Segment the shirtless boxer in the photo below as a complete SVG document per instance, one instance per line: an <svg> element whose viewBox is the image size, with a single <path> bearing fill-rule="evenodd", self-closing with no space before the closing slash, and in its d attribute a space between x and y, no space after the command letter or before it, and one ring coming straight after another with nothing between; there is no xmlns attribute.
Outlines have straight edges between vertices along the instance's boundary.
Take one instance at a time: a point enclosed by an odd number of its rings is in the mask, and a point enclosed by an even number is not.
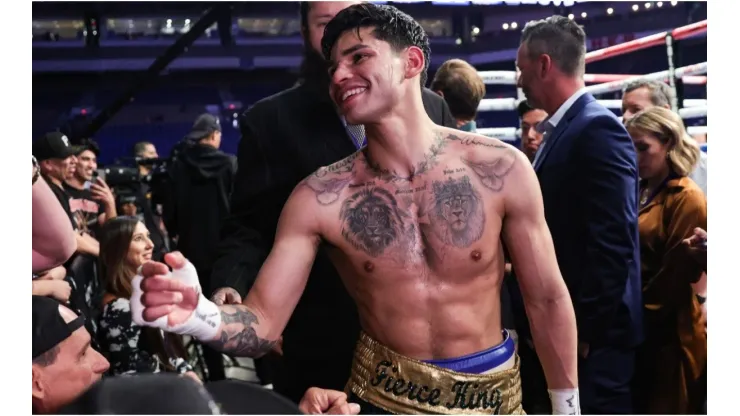
<svg viewBox="0 0 740 416"><path fill-rule="evenodd" d="M216 307L201 292L193 266L177 253L165 258L174 270L170 279L165 264L148 262L133 282L132 308L135 322L194 336L231 355L257 357L267 352L276 343L301 295L319 246L324 243L358 309L363 331L359 341L347 390L351 402L359 403L363 412L468 414L473 413L522 414L518 361L511 339L501 328L499 297L504 268L502 237L507 246L519 277L533 331L534 342L544 367L555 414L578 414L576 325L572 303L558 268L551 238L544 219L541 192L531 165L521 152L499 141L434 125L425 113L420 94L428 66L429 42L420 25L393 7L364 3L344 9L328 24L322 42L324 55L332 61L330 93L349 123L365 125L369 146L349 157L314 173L297 186L283 209L272 250L242 305Z"/></svg>

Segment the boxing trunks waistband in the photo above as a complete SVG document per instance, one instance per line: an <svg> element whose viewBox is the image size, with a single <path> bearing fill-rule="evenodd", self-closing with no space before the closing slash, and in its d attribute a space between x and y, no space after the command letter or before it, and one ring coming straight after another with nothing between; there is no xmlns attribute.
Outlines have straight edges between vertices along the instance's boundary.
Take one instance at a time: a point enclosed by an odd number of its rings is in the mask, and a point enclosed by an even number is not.
<svg viewBox="0 0 740 416"><path fill-rule="evenodd" d="M520 363L513 347L513 341L507 334L503 343L484 351L453 359L421 361L394 352L362 332L355 350L350 379L345 389L348 395L352 395L378 408L396 414L524 414L521 404L521 384L519 370ZM503 370L495 369L513 358L514 366Z"/></svg>

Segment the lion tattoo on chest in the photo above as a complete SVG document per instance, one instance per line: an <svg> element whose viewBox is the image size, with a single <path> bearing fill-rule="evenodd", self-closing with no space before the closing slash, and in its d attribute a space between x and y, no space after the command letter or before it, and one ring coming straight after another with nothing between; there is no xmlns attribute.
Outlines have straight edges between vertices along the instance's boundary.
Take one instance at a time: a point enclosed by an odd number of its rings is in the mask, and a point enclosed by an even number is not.
<svg viewBox="0 0 740 416"><path fill-rule="evenodd" d="M468 247L482 236L485 225L484 205L480 195L473 187L468 176L455 179L449 178L445 181L433 181L433 199L429 219L435 234L441 241L459 248Z"/></svg>
<svg viewBox="0 0 740 416"><path fill-rule="evenodd" d="M380 188L366 188L346 199L343 204L339 214L342 221L342 236L357 249L362 251L373 257L383 254L386 249L394 245L407 235L401 211L396 200L390 192Z"/></svg>

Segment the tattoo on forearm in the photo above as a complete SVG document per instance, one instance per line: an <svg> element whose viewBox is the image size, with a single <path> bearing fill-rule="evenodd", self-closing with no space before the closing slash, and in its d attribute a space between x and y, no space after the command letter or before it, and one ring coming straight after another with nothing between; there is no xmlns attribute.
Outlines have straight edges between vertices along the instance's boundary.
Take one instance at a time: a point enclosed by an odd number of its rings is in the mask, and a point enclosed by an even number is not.
<svg viewBox="0 0 740 416"><path fill-rule="evenodd" d="M223 328L219 336L219 339L208 342L208 345L219 351L230 354L256 358L261 356L271 350L277 341L270 341L257 336L256 331L253 325L259 322L257 317L244 306L240 305L234 306L223 306L221 313Z"/></svg>
<svg viewBox="0 0 740 416"><path fill-rule="evenodd" d="M429 217L432 227L436 236L445 243L461 248L469 246L481 238L485 225L484 202L480 195L473 187L468 176L456 179L450 177L445 181L433 181L433 199Z"/></svg>
<svg viewBox="0 0 740 416"><path fill-rule="evenodd" d="M368 187L354 194L345 200L340 211L340 218L342 222L342 236L357 249L363 251L373 257L379 256L389 247L395 244L405 233L405 227L400 208L394 196L385 189Z"/></svg>
<svg viewBox="0 0 740 416"><path fill-rule="evenodd" d="M445 137L438 133L433 144L426 155L424 160L417 164L412 172L407 176L400 176L397 172L382 168L372 160L367 149L363 150L365 156L364 161L369 169L382 180L388 183L411 182L414 178L427 172L436 166L438 162L438 158L442 153L447 143Z"/></svg>
<svg viewBox="0 0 740 416"><path fill-rule="evenodd" d="M489 160L476 162L462 158L462 162L472 169L481 181L482 184L491 191L498 192L502 190L504 185L504 179L511 170L516 159L512 150L507 150L496 157Z"/></svg>

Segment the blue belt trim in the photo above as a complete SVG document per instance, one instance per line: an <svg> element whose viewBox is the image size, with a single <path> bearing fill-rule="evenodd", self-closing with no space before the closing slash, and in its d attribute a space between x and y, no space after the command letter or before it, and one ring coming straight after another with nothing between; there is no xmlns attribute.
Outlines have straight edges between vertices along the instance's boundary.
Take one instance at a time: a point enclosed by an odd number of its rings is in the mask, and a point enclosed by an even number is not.
<svg viewBox="0 0 740 416"><path fill-rule="evenodd" d="M436 360L427 360L423 362L454 371L472 374L480 374L490 370L503 364L511 358L512 358L515 352L515 344L513 340L509 335L508 331L503 330L504 340L502 343L487 350L456 358Z"/></svg>

